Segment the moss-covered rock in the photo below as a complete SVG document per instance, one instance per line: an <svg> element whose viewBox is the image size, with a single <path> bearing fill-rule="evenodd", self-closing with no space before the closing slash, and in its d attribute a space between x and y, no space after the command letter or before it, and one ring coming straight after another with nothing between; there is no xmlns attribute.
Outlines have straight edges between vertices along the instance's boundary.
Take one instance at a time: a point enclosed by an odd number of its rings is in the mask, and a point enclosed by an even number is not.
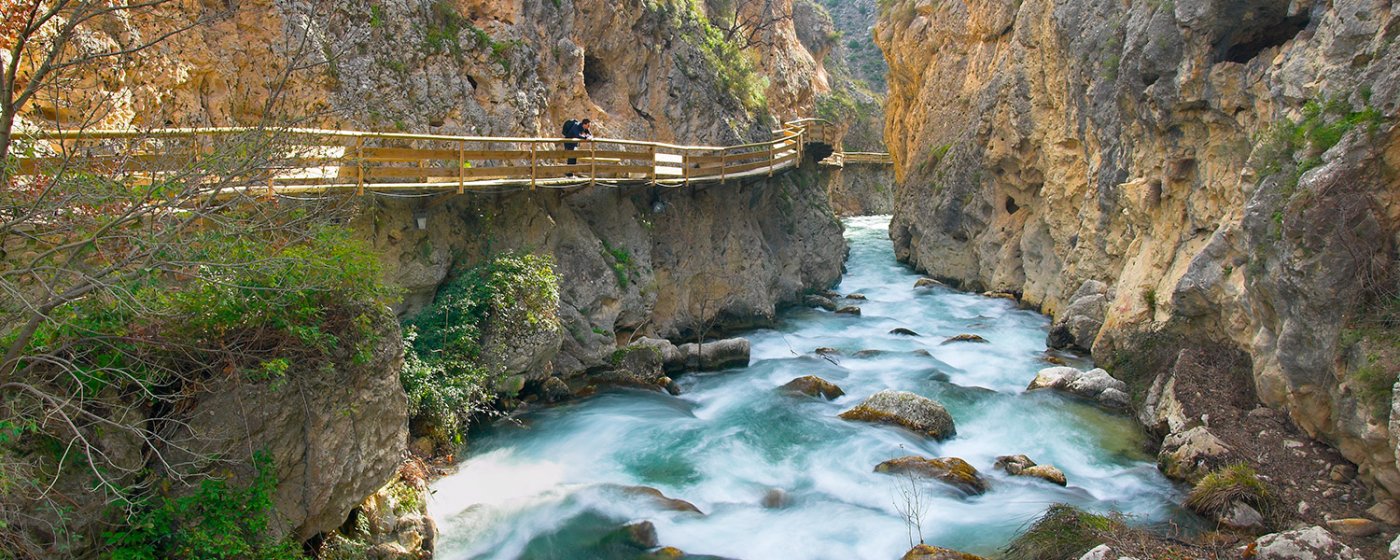
<svg viewBox="0 0 1400 560"><path fill-rule="evenodd" d="M928 458L917 456L906 456L885 461L875 467L875 472L897 475L908 475L934 479L959 489L969 494L977 495L987 492L988 484L978 471L963 459L954 457L942 458Z"/></svg>
<svg viewBox="0 0 1400 560"><path fill-rule="evenodd" d="M938 402L916 394L902 391L884 390L873 395L857 406L840 414L841 419L885 424L902 427L937 440L947 439L957 434L951 414Z"/></svg>
<svg viewBox="0 0 1400 560"><path fill-rule="evenodd" d="M803 394L814 397L821 397L832 400L845 394L841 388L833 383L819 377L810 375L794 379L781 387L784 392Z"/></svg>

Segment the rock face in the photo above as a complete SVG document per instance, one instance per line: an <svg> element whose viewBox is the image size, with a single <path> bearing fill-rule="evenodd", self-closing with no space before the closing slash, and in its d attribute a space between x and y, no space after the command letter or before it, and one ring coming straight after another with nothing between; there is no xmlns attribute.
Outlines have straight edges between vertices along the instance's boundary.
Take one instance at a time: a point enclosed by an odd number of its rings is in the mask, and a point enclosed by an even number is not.
<svg viewBox="0 0 1400 560"><path fill-rule="evenodd" d="M909 392L889 390L883 390L873 395L854 408L841 413L840 417L847 420L881 423L902 427L937 440L948 439L956 434L953 418L941 404L933 400Z"/></svg>
<svg viewBox="0 0 1400 560"><path fill-rule="evenodd" d="M1094 401L1106 407L1120 409L1127 408L1130 404L1125 383L1109 375L1105 370L1097 368L1086 372L1070 367L1054 367L1040 370L1028 386L1026 390L1054 389Z"/></svg>
<svg viewBox="0 0 1400 560"><path fill-rule="evenodd" d="M679 346L679 350L684 357L686 366L698 370L715 370L736 367L748 366L751 346L747 339L739 338L708 341L702 344L688 343Z"/></svg>
<svg viewBox="0 0 1400 560"><path fill-rule="evenodd" d="M987 491L988 485L977 470L961 458L952 457L944 458L927 458L916 456L907 456L885 461L875 467L875 472L897 475L908 475L934 479L954 487L968 494L979 495Z"/></svg>
<svg viewBox="0 0 1400 560"><path fill-rule="evenodd" d="M398 324L386 311L377 324L377 343L368 361L358 365L348 354L335 367L287 374L286 386L224 382L211 384L192 406L188 419L173 443L204 456L218 456L240 477L252 475L248 454L255 450L265 451L272 460L278 482L272 501L285 525L272 527L276 531L286 531L301 540L339 527L357 504L384 484L398 468L408 440L408 401L398 377L403 349Z"/></svg>
<svg viewBox="0 0 1400 560"><path fill-rule="evenodd" d="M1254 558L1260 560L1309 560L1313 559L1360 560L1361 556L1355 550L1336 540L1334 536L1325 529L1315 526L1309 528L1265 535L1254 542Z"/></svg>
<svg viewBox="0 0 1400 560"><path fill-rule="evenodd" d="M1024 2L895 0L884 7L875 35L892 68L885 132L900 175L891 232L898 257L930 275L976 290L1008 290L1056 317L1055 343L1091 348L1100 364L1120 352L1132 352L1129 334L1168 325L1200 340L1223 342L1247 352L1260 401L1289 415L1305 433L1338 446L1367 482L1388 495L1400 492L1395 428L1380 419L1390 410L1359 398L1354 374L1360 365L1338 334L1381 293L1393 293L1400 190L1394 187L1400 164L1400 44L1393 40L1398 13L1363 0L1320 3L1189 1L1175 3L1031 0ZM1105 283L1102 302L1080 291L1090 281Z"/></svg>

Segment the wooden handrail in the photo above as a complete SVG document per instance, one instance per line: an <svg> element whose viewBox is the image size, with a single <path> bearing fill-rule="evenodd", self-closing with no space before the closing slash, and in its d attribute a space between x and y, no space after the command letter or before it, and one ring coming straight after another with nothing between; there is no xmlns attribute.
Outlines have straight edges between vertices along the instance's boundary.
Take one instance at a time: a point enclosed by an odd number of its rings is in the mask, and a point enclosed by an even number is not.
<svg viewBox="0 0 1400 560"><path fill-rule="evenodd" d="M636 140L490 137L291 128L232 127L131 130L30 131L19 134L22 140L61 142L50 151L61 156L70 148L67 143L112 140L154 141L158 144L145 150L124 146L125 150L97 149L99 153L116 155L83 155L86 162L150 177L188 167L208 150L193 152L163 144L167 140L190 140L211 145L216 138L243 134L262 135L291 140L297 147L281 155L282 163L265 169L266 183L259 185L269 193L310 193L352 189L359 195L368 190L447 189L462 193L477 188L519 187L525 188L577 186L582 179L574 177L587 172L587 184L635 182L678 185L773 175L799 166L806 143L831 143L832 123L819 119L801 119L785 123L772 140L727 146L689 146ZM63 157L21 158L18 175L34 175L65 161ZM852 153L856 160L887 164L888 154ZM588 151L559 149L565 143L588 143ZM566 159L588 156L587 165L567 164Z"/></svg>

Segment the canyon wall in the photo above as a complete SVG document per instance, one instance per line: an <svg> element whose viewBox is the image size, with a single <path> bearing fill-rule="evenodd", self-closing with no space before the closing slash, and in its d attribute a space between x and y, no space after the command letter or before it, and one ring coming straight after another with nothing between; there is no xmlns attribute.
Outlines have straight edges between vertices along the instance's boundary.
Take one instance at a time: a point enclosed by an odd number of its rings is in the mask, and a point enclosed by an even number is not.
<svg viewBox="0 0 1400 560"><path fill-rule="evenodd" d="M592 118L595 136L712 145L767 140L780 120L810 114L818 96L832 88L821 67L827 48L808 51L789 17L764 30L762 47L745 51L722 39L703 2L640 0L418 0L303 2L249 0L232 3L170 3L130 17L109 17L79 29L81 44L118 51L193 23L193 27L80 76L78 87L37 97L20 117L21 127L191 127L286 124L311 127L491 136L556 136L566 118ZM655 187L591 188L424 198L366 197L349 227L376 247L391 282L405 291L396 311L407 314L428 302L448 275L507 250L552 255L560 281L562 332L530 343L530 355L514 375L527 383L578 376L606 364L616 348L641 335L679 338L763 324L805 291L828 287L839 278L846 249L839 224L821 188L814 160L795 172L771 178L679 189ZM200 449L267 449L280 480L275 499L282 531L303 539L338 527L355 504L390 478L405 452L407 404L398 382L401 342L395 331L371 362L324 373L345 378L339 385L314 376L306 379L318 397L237 386L191 396L189 405L203 422L243 429L216 437L202 429L190 438L209 444ZM791 12L791 0L775 0L770 9ZM363 404L347 416L336 403ZM331 456L325 445L355 453Z"/></svg>
<svg viewBox="0 0 1400 560"><path fill-rule="evenodd" d="M1300 429L1338 448L1382 497L1400 493L1390 396L1397 369L1395 358L1396 249L1400 227L1400 55L1400 7L1385 1L1195 0L1024 2L897 0L885 6L875 35L891 66L886 133L901 179L891 232L899 258L930 274L972 289L1007 290L1069 324L1059 343L1090 349L1103 363L1137 351L1138 333L1169 331L1238 348L1251 357L1247 373L1263 404L1285 410Z"/></svg>

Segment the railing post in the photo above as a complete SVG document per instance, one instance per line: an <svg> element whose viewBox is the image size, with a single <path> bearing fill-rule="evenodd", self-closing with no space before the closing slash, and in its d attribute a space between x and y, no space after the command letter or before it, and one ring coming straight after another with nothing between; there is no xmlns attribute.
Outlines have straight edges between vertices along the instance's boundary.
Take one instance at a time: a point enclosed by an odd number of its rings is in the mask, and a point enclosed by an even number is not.
<svg viewBox="0 0 1400 560"><path fill-rule="evenodd" d="M465 155L465 141L459 141L458 154L458 180L459 178L457 193L460 195L464 193L465 179L465 170L466 166Z"/></svg>
<svg viewBox="0 0 1400 560"><path fill-rule="evenodd" d="M803 153L805 146L803 139L805 128L799 128L797 132L795 151L796 159L796 167L800 169L803 158Z"/></svg>
<svg viewBox="0 0 1400 560"><path fill-rule="evenodd" d="M773 176L775 165L776 167L776 156L775 151L776 143L770 143L768 147L769 167L768 174L769 178Z"/></svg>
<svg viewBox="0 0 1400 560"><path fill-rule="evenodd" d="M690 177L689 150L688 148L682 148L681 159L681 164L683 171L683 186L689 187Z"/></svg>
<svg viewBox="0 0 1400 560"><path fill-rule="evenodd" d="M530 142L530 168L531 178L530 187L533 192L536 188L537 180L537 173L536 169L537 165L536 150L536 145L534 142Z"/></svg>
<svg viewBox="0 0 1400 560"><path fill-rule="evenodd" d="M655 185L657 174L656 170L657 166L657 157L656 159L657 152L655 144L648 144L648 151L650 155L650 160L649 173L651 182Z"/></svg>
<svg viewBox="0 0 1400 560"><path fill-rule="evenodd" d="M363 149L364 136L356 136L356 142L355 149L357 196L362 196L364 193L364 185L365 175Z"/></svg>
<svg viewBox="0 0 1400 560"><path fill-rule="evenodd" d="M596 185L597 166L596 149L596 141L589 139L590 153L590 187L595 187Z"/></svg>
<svg viewBox="0 0 1400 560"><path fill-rule="evenodd" d="M721 162L720 177L722 185L726 183L727 159L727 149L721 148Z"/></svg>

